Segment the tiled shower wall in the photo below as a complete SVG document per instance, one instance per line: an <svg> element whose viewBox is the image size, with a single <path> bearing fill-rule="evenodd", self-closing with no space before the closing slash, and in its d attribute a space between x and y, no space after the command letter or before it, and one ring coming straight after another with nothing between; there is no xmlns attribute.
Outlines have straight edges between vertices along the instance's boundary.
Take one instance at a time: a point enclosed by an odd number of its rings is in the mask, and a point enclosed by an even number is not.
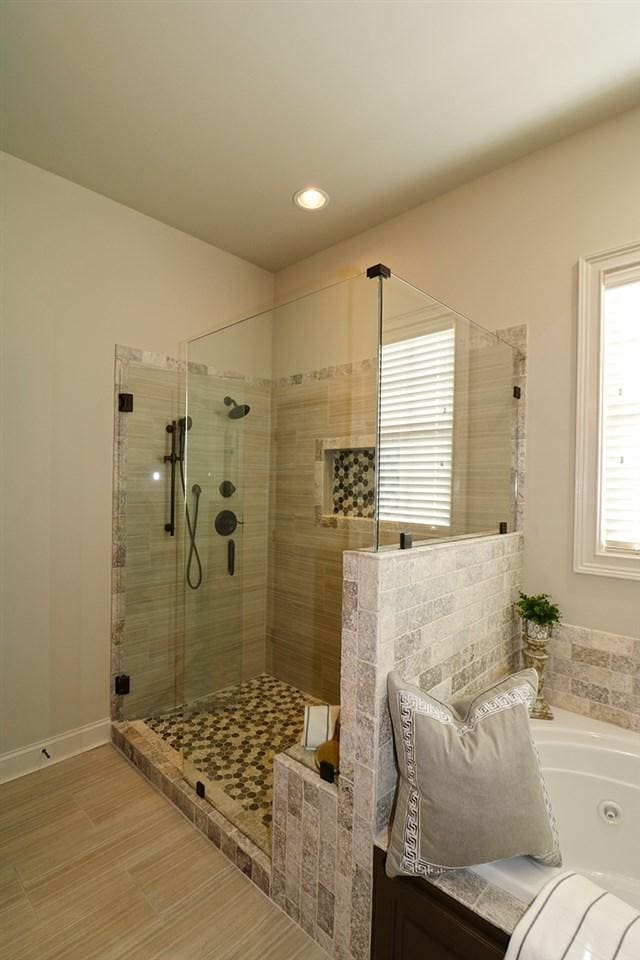
<svg viewBox="0 0 640 960"><path fill-rule="evenodd" d="M363 518L333 516L333 503L318 488L325 469L324 456L334 446L341 449L375 447L376 423L377 362L372 359L283 378L272 385L271 518L267 666L276 676L329 702L338 702L338 680L340 668L341 552L371 546L374 524ZM496 350L494 338L476 330L457 346L456 365L455 443L453 473L451 534L496 529L503 518L513 530L514 514L508 468L515 487L517 478L517 529L522 529L524 484L526 326L497 331L502 338L519 352L512 360L505 347ZM381 543L396 543L405 524L381 523ZM410 526L417 538L431 539L433 532L414 524ZM513 399L513 386L521 386L521 400Z"/></svg>
<svg viewBox="0 0 640 960"><path fill-rule="evenodd" d="M341 603L342 599L342 551L373 546L373 520L364 518L334 518L332 506L323 503L323 491L318 491L318 467L324 468L317 456L323 457L324 444L331 438L339 438L344 449L356 445L358 436L375 436L376 416L376 364L371 359L284 378L273 384L272 403L273 430L270 516L269 595L267 637L267 662L269 671L280 679L330 703L339 703Z"/></svg>
<svg viewBox="0 0 640 960"><path fill-rule="evenodd" d="M182 415L184 380L178 361L118 347L116 391L134 392L134 414L116 414L114 549L114 673L129 672L133 689L126 701L114 700L114 714L135 717L165 710L267 670L287 682L332 703L339 699L342 551L372 545L373 525L369 518L351 518L343 526L317 502L317 443L352 429L340 442L348 442L362 433L373 434L375 419L375 369L371 361L291 377L279 382L214 375L203 365L189 365L189 415L194 423L188 434L188 500L193 517L193 483L202 486L197 542L204 569L203 584L195 591L183 586L184 538L181 491L178 497L175 539L162 530L168 517L169 468L163 461L171 446L166 424ZM231 508L242 522L236 534L236 574L231 578L227 571L227 539L214 532L216 513ZM228 394L252 407L249 416L239 420L229 419L222 399ZM230 480L237 488L232 498L223 498L218 489L222 480ZM267 582L267 557L272 578Z"/></svg>
<svg viewBox="0 0 640 960"><path fill-rule="evenodd" d="M554 627L551 645L551 658L547 667L546 691L550 703L574 712L640 732L640 637L632 638L565 624Z"/></svg>
<svg viewBox="0 0 640 960"><path fill-rule="evenodd" d="M195 591L184 586L184 532L181 489L177 468L176 537L170 537L163 529L169 517L169 468L163 458L171 450L166 425L184 413L184 375L179 361L120 346L116 352L116 392L134 393L133 413L115 413L113 566L112 571L113 675L126 671L131 677L131 693L125 698L113 698L112 717L141 717L168 709L264 671L267 585L268 494L271 381L250 381L214 374L201 365L189 366L190 415L188 492L196 481L202 488L197 538L204 574L202 585ZM235 576L227 573L227 539L215 533L214 518L221 509L233 509L240 521ZM251 405L251 415L241 420L229 420L223 398L228 394ZM230 479L238 489L232 498L223 498L218 489L222 479ZM193 517L193 495L189 492L189 502Z"/></svg>
<svg viewBox="0 0 640 960"><path fill-rule="evenodd" d="M386 687L387 674L392 668L440 696L467 696L520 666L519 625L512 606L521 582L523 535L509 535L435 544L402 551L345 554L342 649L341 728L341 772L334 806L328 795L324 800L325 818L320 827L310 798L305 808L306 782L313 774L287 756L276 758L276 792L274 809L273 894L284 910L301 922L331 954L341 960L368 960L370 945L373 841L388 826L396 779Z"/></svg>
<svg viewBox="0 0 640 960"><path fill-rule="evenodd" d="M197 482L203 489L197 539L206 575L199 590L182 589L183 530L173 540L162 531L168 508L168 468L162 461L169 448L165 423L180 416L184 377L176 360L118 347L117 363L119 387L136 394L135 414L117 414L114 551L114 670L130 672L134 680L127 708L133 717L198 697L266 670L287 682L326 701L338 702L340 665L341 557L343 550L370 547L374 523L368 518L334 516L332 499L322 488L328 450L370 447L375 444L377 363L371 358L272 381L214 373L204 365L188 366L190 409L188 500L193 510L192 485ZM523 364L512 371L493 361L494 350L481 339L462 346L457 361L465 389L458 389L453 495L453 530L477 529L507 514L503 485L494 481L509 457L519 464L519 503L523 492L524 397L519 404L519 434L510 433L512 378L524 382ZM236 576L227 575L227 540L214 532L214 519L220 509L233 509L243 522L236 535ZM252 406L249 417L230 421L223 400L226 393ZM500 333L522 351L526 340L521 326ZM402 524L383 523L382 542L396 542ZM221 497L219 483L230 479L238 489L231 499ZM185 616L188 627L183 659L182 627ZM429 537L427 529L414 527L415 536ZM160 482L150 480L154 468L162 474ZM488 401L504 395L494 410Z"/></svg>
<svg viewBox="0 0 640 960"><path fill-rule="evenodd" d="M220 374L202 365L190 364L188 375L189 414L193 425L188 435L188 463L187 496L193 518L192 484L197 483L202 487L197 539L203 566L203 584L196 590L185 587L184 695L187 702L264 672L267 593L269 450L271 407L271 384L269 380L243 378ZM230 538L216 533L215 518L223 510L232 510L240 524ZM250 414L240 419L231 419L223 398L229 395L239 403L250 404ZM235 542L235 574L228 573L228 539ZM222 481L231 481L236 488L231 497L223 497L219 489Z"/></svg>

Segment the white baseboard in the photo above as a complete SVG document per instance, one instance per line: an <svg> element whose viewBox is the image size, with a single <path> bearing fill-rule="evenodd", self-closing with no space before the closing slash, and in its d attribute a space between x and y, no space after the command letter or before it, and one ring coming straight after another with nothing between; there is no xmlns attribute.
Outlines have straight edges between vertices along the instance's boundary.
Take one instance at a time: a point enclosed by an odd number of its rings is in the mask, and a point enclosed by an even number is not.
<svg viewBox="0 0 640 960"><path fill-rule="evenodd" d="M0 783L6 782L51 765L110 741L111 733L111 720L106 718L66 732L42 741L0 755ZM47 750L49 758L42 751Z"/></svg>

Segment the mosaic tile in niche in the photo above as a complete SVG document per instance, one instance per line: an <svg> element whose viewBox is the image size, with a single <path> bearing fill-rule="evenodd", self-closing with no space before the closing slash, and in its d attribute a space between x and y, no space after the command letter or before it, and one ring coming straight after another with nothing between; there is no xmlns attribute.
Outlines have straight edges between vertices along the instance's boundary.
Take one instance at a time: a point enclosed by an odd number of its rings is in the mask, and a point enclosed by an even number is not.
<svg viewBox="0 0 640 960"><path fill-rule="evenodd" d="M333 452L332 509L335 515L369 518L374 516L375 467L375 451L371 448L337 450Z"/></svg>

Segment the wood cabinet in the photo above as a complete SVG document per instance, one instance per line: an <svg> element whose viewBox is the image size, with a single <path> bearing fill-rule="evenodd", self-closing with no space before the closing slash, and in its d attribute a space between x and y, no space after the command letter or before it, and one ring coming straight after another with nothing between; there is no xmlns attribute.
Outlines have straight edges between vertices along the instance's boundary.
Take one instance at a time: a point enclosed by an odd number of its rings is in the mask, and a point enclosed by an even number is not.
<svg viewBox="0 0 640 960"><path fill-rule="evenodd" d="M503 960L509 940L508 935L460 904L428 882L417 879L399 877L391 880L384 873L384 853L376 848L374 852L374 892L371 960Z"/></svg>

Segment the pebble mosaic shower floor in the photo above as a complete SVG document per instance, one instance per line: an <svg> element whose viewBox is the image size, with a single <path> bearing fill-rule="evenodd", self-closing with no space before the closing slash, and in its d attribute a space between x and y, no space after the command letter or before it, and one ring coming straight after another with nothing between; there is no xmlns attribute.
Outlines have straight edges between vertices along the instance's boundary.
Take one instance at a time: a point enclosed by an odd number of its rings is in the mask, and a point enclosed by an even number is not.
<svg viewBox="0 0 640 960"><path fill-rule="evenodd" d="M274 756L301 740L305 705L319 702L310 696L267 674L224 689L211 696L166 714L147 718L144 722L174 749L183 753L186 779L204 781L207 799L270 856Z"/></svg>

